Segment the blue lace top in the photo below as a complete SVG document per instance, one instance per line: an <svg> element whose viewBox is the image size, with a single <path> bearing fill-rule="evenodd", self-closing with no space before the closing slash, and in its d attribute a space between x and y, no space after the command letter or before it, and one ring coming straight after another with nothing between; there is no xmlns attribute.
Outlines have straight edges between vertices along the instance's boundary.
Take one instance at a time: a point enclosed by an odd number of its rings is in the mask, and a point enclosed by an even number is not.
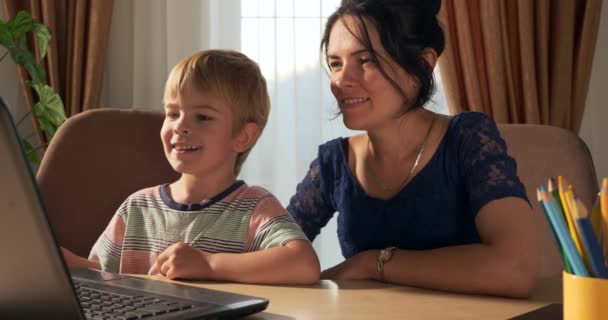
<svg viewBox="0 0 608 320"><path fill-rule="evenodd" d="M495 122L485 114L477 112L463 112L453 117L443 138L435 153L424 168L395 196L387 201L371 197L366 193L350 171L347 158L348 140L344 138L335 139L320 146L317 159L313 161L307 174L299 185L287 208L312 242L334 214L338 212L338 236L343 256L348 258L362 251L393 246L403 249L422 250L462 244L479 243L480 239L475 224L475 217L480 208L493 200L511 196L519 197L529 202L525 190L516 173L516 163L507 153L507 147L500 135Z"/></svg>

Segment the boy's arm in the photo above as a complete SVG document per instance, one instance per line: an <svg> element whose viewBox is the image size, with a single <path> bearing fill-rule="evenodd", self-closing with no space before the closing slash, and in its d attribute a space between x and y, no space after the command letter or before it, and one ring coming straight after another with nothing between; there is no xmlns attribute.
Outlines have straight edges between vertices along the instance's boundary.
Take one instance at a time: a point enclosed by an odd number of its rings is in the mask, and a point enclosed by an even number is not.
<svg viewBox="0 0 608 320"><path fill-rule="evenodd" d="M220 253L213 255L210 261L212 273L218 280L224 280L251 283L278 284L311 284L317 282L320 276L320 267L318 258L309 242L305 240L293 240L288 242L283 246L278 246L263 250L242 254Z"/></svg>
<svg viewBox="0 0 608 320"><path fill-rule="evenodd" d="M67 265L71 268L91 268L101 270L101 266L100 262L96 260L92 260L81 257L62 247L61 248L62 254Z"/></svg>
<svg viewBox="0 0 608 320"><path fill-rule="evenodd" d="M177 243L168 248L157 258L155 267L164 275L171 279L211 280L230 281L246 283L269 284L311 284L319 281L320 267L317 256L309 242L305 240L291 240L284 245L270 248L263 250L245 253L221 253L213 254L196 249L185 243Z"/></svg>

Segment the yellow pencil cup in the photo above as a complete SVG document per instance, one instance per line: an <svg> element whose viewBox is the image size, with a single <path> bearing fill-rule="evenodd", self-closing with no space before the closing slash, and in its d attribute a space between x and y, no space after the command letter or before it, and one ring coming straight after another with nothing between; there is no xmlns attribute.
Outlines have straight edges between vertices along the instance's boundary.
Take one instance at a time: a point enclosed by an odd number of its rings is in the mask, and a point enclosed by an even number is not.
<svg viewBox="0 0 608 320"><path fill-rule="evenodd" d="M563 306L564 320L603 320L608 319L608 279L603 279L578 276L563 272Z"/></svg>

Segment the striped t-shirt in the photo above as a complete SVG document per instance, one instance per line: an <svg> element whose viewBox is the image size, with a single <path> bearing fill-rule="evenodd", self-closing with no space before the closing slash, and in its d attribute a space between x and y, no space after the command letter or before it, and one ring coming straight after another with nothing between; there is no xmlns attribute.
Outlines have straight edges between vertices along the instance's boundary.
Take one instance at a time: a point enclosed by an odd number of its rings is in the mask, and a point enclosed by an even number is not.
<svg viewBox="0 0 608 320"><path fill-rule="evenodd" d="M158 274L158 270L153 267L155 260L165 249L179 241L185 242L198 249L212 253L239 253L255 251L283 245L292 240L300 239L308 241L306 237L290 215L273 195L261 187L249 186L239 180L234 185L205 203L197 204L180 204L172 200L167 194L165 185L144 189L133 194L125 200L93 247L88 259L99 260L103 270L116 273L147 274Z"/></svg>

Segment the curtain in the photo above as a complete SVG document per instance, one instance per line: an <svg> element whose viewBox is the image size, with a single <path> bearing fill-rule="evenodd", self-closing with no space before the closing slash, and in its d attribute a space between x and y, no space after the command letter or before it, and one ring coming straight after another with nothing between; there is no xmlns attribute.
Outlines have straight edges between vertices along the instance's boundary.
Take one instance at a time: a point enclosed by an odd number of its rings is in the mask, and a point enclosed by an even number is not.
<svg viewBox="0 0 608 320"><path fill-rule="evenodd" d="M98 107L100 96L106 51L108 43L113 4L113 0L58 0L54 1L46 0L4 0L4 12L8 19L14 17L18 11L25 10L29 12L34 19L46 25L51 29L52 35L47 56L40 62L47 72L47 82L62 98L65 108L66 116L70 116L86 110ZM27 73L20 66L18 70L22 89L24 93L27 108L31 109L34 103L34 91L26 86L25 82L28 78ZM33 125L41 141L46 141L40 130L33 113L30 117Z"/></svg>
<svg viewBox="0 0 608 320"><path fill-rule="evenodd" d="M580 128L587 94L599 23L601 0L491 0L444 0L440 14L440 19L446 32L446 49L439 62L442 79L449 109L453 113L465 110L482 111L492 116L499 123L536 123L554 125L578 132Z"/></svg>
<svg viewBox="0 0 608 320"><path fill-rule="evenodd" d="M130 0L115 2L104 82L102 88L101 105L109 107L129 108L133 107L162 109L162 99L165 81L172 67L181 59L199 50L213 48L239 49L239 38L240 0L182 0L178 1L158 0Z"/></svg>

